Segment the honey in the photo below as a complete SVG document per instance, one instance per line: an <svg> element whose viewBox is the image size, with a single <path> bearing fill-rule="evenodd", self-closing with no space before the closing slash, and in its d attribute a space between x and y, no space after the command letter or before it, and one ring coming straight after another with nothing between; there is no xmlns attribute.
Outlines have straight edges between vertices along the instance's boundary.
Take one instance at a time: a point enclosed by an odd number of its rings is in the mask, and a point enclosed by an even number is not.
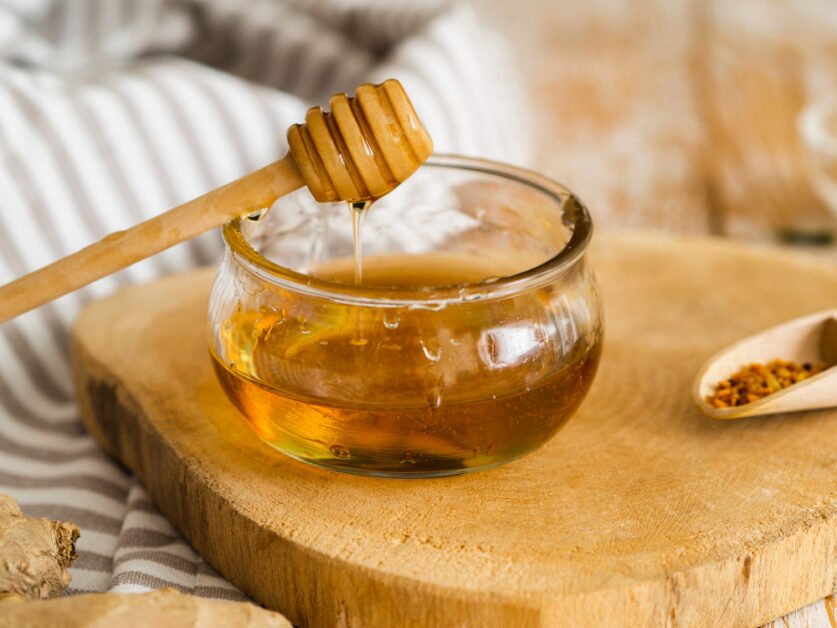
<svg viewBox="0 0 837 628"><path fill-rule="evenodd" d="M374 475L442 475L489 467L516 458L539 446L561 427L585 396L598 364L600 333L598 323L590 334L560 328L561 310L570 301L552 285L503 298L452 302L427 307L399 298L421 287L492 282L511 271L500 258L445 252L421 254L364 257L362 285L386 287L387 305L358 307L288 290L276 295L269 306L236 309L221 326L213 361L224 390L265 442L296 458L332 468ZM310 273L320 278L352 285L361 278L351 257L321 265Z"/></svg>
<svg viewBox="0 0 837 628"><path fill-rule="evenodd" d="M452 475L494 467L537 449L559 430L586 396L598 365L603 325L599 292L586 255L593 227L588 211L569 190L540 176L505 165L451 156L434 156L370 209L367 202L347 203L317 203L307 192L285 196L271 211L224 227L227 252L209 297L208 339L215 369L225 393L261 438L282 453L318 466L364 475L415 477Z"/></svg>

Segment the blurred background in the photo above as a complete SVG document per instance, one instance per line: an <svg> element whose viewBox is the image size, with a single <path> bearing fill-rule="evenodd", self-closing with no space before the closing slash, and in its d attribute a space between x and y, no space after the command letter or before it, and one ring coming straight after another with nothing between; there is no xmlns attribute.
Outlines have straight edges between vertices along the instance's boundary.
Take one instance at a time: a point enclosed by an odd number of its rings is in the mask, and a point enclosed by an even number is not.
<svg viewBox="0 0 837 628"><path fill-rule="evenodd" d="M36 68L25 86L41 102L47 97L86 100L92 87L127 76L159 85L156 74L194 76L198 69L169 63L172 56L276 91L288 97L271 133L278 135L309 104L323 101L330 93L393 73L406 83L440 148L528 165L566 183L585 200L602 228L653 228L686 233L707 233L833 249L837 195L837 104L826 107L829 96L837 99L837 7L832 0L463 0L459 3L427 0L0 0L0 55L17 69ZM243 166L255 167L267 152L254 148L245 133L233 131L225 141L244 144ZM488 111L473 138L466 135L467 118L455 116L469 109ZM68 81L60 95L35 74L45 71ZM819 107L808 123L807 143L799 132L801 111ZM224 175L204 177L208 185L242 171L232 168ZM187 120L200 104L183 100ZM239 111L232 110L227 125L242 125ZM146 213L153 211L141 197L136 204ZM204 74L200 80L218 83L217 76ZM197 189L170 195L180 200ZM146 128L146 135L154 137L160 129ZM448 127L438 120L451 112Z"/></svg>
<svg viewBox="0 0 837 628"><path fill-rule="evenodd" d="M813 244L833 251L837 198L829 211L826 201L829 174L837 182L837 104L818 119L817 155L811 155L798 131L798 118L803 109L837 94L837 4L828 0L636 0L581 0L561 2L470 0L487 22L510 41L537 118L536 159L539 168L575 189L593 210L601 228L656 227L681 232L721 234L749 239Z"/></svg>

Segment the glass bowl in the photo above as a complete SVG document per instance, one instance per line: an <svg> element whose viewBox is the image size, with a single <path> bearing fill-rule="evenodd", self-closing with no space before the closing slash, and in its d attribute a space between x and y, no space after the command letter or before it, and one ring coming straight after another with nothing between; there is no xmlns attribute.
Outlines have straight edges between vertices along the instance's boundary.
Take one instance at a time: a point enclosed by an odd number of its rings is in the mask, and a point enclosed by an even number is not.
<svg viewBox="0 0 837 628"><path fill-rule="evenodd" d="M451 475L493 467L533 451L559 430L585 397L597 368L603 334L599 292L585 253L593 231L590 216L578 199L563 186L537 174L498 163L451 156L434 156L412 177L372 207L362 226L362 284L355 285L351 211L345 203L317 204L305 189L280 199L269 212L230 223L223 229L227 250L210 296L208 333L212 359L224 391L262 440L285 454L316 465L364 475L415 477Z"/></svg>

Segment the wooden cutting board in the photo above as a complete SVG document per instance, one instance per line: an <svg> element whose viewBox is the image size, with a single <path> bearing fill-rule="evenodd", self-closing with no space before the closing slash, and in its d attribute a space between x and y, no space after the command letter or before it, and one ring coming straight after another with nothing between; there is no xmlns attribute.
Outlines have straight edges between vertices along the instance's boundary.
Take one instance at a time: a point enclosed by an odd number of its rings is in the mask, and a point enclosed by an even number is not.
<svg viewBox="0 0 837 628"><path fill-rule="evenodd" d="M837 589L837 411L823 411L717 423L698 414L690 400L691 379L704 360L727 343L767 326L837 304L837 269L784 253L720 241L626 234L598 238L592 254L606 309L606 340L601 368L589 397L563 430L535 454L493 471L447 479L401 480L364 479L320 470L286 458L260 442L224 397L212 373L205 337L205 312L211 272L202 271L127 290L87 308L74 330L73 355L81 407L89 432L138 475L162 511L212 565L251 596L303 626L650 625L756 625L818 599Z"/></svg>

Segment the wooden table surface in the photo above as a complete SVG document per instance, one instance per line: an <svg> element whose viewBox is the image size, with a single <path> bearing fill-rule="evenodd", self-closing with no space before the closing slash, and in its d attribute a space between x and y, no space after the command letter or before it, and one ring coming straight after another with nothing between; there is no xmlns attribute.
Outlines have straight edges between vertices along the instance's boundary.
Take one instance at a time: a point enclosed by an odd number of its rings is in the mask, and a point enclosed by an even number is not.
<svg viewBox="0 0 837 628"><path fill-rule="evenodd" d="M683 232L707 232L761 239L775 227L788 226L806 229L835 228L835 223L806 181L795 133L795 115L810 98L837 89L837 11L830 0L787 2L764 0L572 0L559 2L536 0L471 0L482 20L504 36L520 63L521 77L538 117L536 156L538 168L579 192L604 228L640 226Z"/></svg>
<svg viewBox="0 0 837 628"><path fill-rule="evenodd" d="M782 232L822 235L837 231L837 221L813 192L806 175L796 131L796 116L806 103L829 92L837 92L837 10L832 0L570 0L547 2L540 0L470 0L482 21L504 36L519 61L520 77L536 117L538 133L533 138L537 168L574 189L589 206L599 229L649 228L688 233L707 233L774 243ZM837 626L837 597L832 596L775 621L773 626ZM801 253L831 258L837 263L834 244L822 247L801 247Z"/></svg>

